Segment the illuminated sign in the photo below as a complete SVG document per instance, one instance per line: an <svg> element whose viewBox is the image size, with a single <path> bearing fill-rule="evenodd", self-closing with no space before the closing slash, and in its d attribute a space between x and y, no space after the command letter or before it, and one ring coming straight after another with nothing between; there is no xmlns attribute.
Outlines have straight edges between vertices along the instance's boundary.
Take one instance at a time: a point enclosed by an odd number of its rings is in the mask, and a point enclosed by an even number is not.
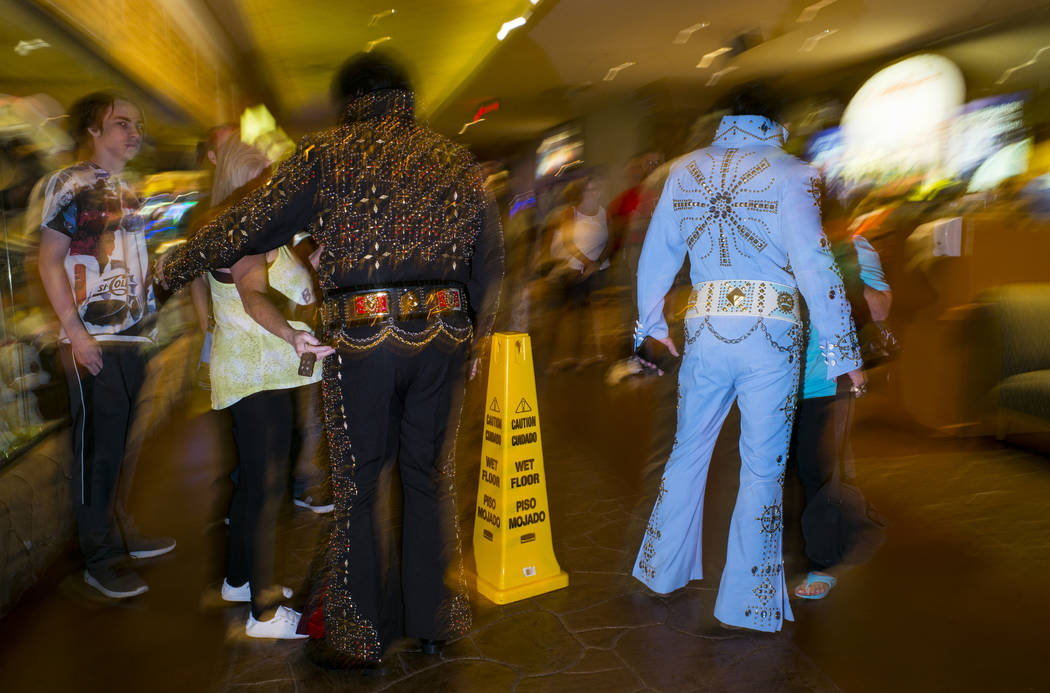
<svg viewBox="0 0 1050 693"><path fill-rule="evenodd" d="M952 62L940 56L923 54L898 62L877 73L862 86L845 111L842 122L844 150L845 174L850 178L872 178L876 180L907 173L930 173L939 169L946 156L949 143L948 123L963 102L965 90L962 74Z"/></svg>

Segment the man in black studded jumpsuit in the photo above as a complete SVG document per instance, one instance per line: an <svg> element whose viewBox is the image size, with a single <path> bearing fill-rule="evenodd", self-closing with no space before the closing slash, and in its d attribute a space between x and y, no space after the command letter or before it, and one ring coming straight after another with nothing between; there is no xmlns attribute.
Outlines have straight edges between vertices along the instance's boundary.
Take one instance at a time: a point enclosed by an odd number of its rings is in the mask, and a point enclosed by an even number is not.
<svg viewBox="0 0 1050 693"><path fill-rule="evenodd" d="M471 615L464 585L455 516L453 444L458 411L450 411L460 399L464 371L472 346L491 331L503 268L503 246L496 205L484 189L480 167L469 152L415 121L413 94L401 69L390 59L371 53L352 58L338 74L332 91L342 110L339 126L307 136L268 181L205 226L161 266L162 277L174 290L209 268L230 266L240 257L277 248L306 227L323 248L318 272L325 295L322 311L323 338L338 351L323 362L325 422L332 459L335 516L321 575L314 588L300 627L314 638L313 644L348 664L378 662L391 641L403 635L421 639L424 652L437 652L441 641L470 630ZM401 575L383 575L376 538L375 509L381 470L397 460L404 498Z"/></svg>

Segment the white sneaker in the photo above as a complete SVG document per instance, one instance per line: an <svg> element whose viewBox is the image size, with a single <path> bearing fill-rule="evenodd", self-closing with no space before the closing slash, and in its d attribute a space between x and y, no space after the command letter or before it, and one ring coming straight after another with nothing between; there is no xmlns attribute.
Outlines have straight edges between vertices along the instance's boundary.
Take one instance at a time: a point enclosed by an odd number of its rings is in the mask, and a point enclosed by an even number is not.
<svg viewBox="0 0 1050 693"><path fill-rule="evenodd" d="M273 618L267 621L258 621L249 612L246 628L246 633L249 637L258 638L281 639L305 639L310 637L306 634L301 634L296 632L301 617L301 613L280 605Z"/></svg>
<svg viewBox="0 0 1050 693"><path fill-rule="evenodd" d="M232 587L224 577L221 592L221 596L224 601L235 603L245 603L250 602L251 597L250 586L247 581L239 587ZM294 592L291 588L284 586L280 586L281 591L285 599L291 598Z"/></svg>

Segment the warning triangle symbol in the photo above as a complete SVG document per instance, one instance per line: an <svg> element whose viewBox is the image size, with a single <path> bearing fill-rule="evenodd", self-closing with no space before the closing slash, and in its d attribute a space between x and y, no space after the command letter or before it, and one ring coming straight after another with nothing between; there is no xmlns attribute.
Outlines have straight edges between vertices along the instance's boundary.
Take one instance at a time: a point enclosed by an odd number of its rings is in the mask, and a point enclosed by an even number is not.
<svg viewBox="0 0 1050 693"><path fill-rule="evenodd" d="M515 413L519 414L526 413L533 411L530 406L524 398L522 398L517 407Z"/></svg>
<svg viewBox="0 0 1050 693"><path fill-rule="evenodd" d="M497 401L494 397L490 405L489 410L497 413L501 412Z"/></svg>

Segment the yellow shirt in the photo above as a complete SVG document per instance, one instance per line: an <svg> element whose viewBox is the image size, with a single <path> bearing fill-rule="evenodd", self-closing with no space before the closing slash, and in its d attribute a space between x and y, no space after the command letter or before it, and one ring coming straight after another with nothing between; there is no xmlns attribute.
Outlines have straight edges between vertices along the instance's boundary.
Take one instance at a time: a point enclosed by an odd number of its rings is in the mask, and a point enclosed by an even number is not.
<svg viewBox="0 0 1050 693"><path fill-rule="evenodd" d="M320 363L311 378L298 375L299 357L291 345L262 327L246 313L235 285L219 282L208 274L215 322L211 360L211 393L213 410L225 408L245 397L262 391L292 388L317 382L321 379ZM313 286L310 271L283 245L268 270L269 286L301 306L314 303ZM308 325L291 320L290 325L295 329L311 331Z"/></svg>

